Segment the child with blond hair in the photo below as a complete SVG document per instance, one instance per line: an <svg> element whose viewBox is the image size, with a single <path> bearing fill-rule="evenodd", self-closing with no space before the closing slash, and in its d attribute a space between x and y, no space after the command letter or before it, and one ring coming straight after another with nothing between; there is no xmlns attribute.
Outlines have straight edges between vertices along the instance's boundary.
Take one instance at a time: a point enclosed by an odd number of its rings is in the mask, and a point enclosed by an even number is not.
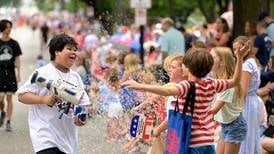
<svg viewBox="0 0 274 154"><path fill-rule="evenodd" d="M177 54L172 54L174 55L170 55L164 59L164 68L167 72L169 76L170 80L171 81L163 86L165 87L170 87L175 86L176 88L176 84L182 81L187 79L187 77L183 72L182 66L183 62L183 55ZM177 97L175 96L169 96L166 100L166 108L167 116L163 122L156 127L155 127L153 131L154 135L158 136L159 134L165 130L166 130L167 126L168 116L168 112L170 109L174 109L175 102L177 101Z"/></svg>
<svg viewBox="0 0 274 154"><path fill-rule="evenodd" d="M214 115L214 119L221 124L220 138L217 143L217 154L239 154L240 143L244 140L246 136L247 128L246 123L242 115L242 110L243 96L241 88L239 82L235 88L228 89L222 92L217 94L211 109L211 111ZM232 51L228 48L224 47L215 47L210 52L214 60L214 64L212 68L212 77L218 79L222 78L223 79L231 79L235 68L235 62Z"/></svg>

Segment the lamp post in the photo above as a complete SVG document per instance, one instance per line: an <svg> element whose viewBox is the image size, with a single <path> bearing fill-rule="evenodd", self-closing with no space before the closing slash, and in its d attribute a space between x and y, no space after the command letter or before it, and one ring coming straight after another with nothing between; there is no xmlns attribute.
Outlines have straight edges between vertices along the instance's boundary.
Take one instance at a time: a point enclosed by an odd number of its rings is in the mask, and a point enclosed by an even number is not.
<svg viewBox="0 0 274 154"><path fill-rule="evenodd" d="M144 41L144 35L145 27L147 20L147 14L146 10L149 8L151 8L151 0L131 0L130 3L130 7L135 9L135 24L139 26L140 32L140 37L139 41L140 45L140 54L141 64L144 65L144 49L143 45Z"/></svg>

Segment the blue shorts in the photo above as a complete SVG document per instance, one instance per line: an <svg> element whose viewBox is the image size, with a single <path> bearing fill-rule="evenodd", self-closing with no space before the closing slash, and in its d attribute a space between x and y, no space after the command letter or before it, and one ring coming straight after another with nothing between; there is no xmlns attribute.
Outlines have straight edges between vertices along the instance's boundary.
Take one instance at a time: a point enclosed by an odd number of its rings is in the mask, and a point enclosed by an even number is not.
<svg viewBox="0 0 274 154"><path fill-rule="evenodd" d="M224 141L229 142L239 143L245 140L247 132L247 126L246 122L243 117L241 113L238 118L228 124L221 124L221 128L222 127L220 136Z"/></svg>
<svg viewBox="0 0 274 154"><path fill-rule="evenodd" d="M215 150L214 145L205 145L207 146L192 147L191 146L189 154L216 154Z"/></svg>

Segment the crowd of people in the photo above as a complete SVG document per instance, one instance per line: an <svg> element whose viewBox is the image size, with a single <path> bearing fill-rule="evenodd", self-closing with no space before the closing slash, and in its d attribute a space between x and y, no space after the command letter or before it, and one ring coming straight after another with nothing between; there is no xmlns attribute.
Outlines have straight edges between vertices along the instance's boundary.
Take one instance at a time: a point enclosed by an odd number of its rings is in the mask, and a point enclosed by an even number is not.
<svg viewBox="0 0 274 154"><path fill-rule="evenodd" d="M88 107L87 112L88 119L99 116L104 118L105 124L106 139L109 144L116 142L123 144L122 150L127 153L139 152L143 145L149 147L149 152L153 151L153 143L156 138L165 144L169 110L174 110L174 102L178 101L182 109L190 85L188 81L194 82L196 87L196 96L190 144L190 153L249 153L260 154L264 152L274 152L274 116L273 109L274 85L273 81L274 77L274 22L268 13L262 12L259 16L257 25L247 20L245 28L246 36L238 36L233 40L228 20L221 17L217 19L215 23L201 26L193 26L191 30L186 30L182 27L175 27L174 21L170 18L165 18L160 22L145 26L145 47L144 65L141 64L139 39L140 35L137 25L120 25L114 34L110 35L96 21L90 22L87 18L66 13L45 15L39 14L32 16L27 23L34 30L41 29L41 49L37 62L39 67L36 71L54 79L63 79L87 90L80 104ZM6 20L0 20L0 29L2 36L0 40L0 127L6 121L6 130L11 132L12 102L12 96L16 91L20 102L30 105L29 124L31 139L36 153L77 153L77 139L76 126L86 125L86 120L73 116L73 108L69 115L59 120L60 110L55 104L56 100L45 87L41 87L31 83L31 74L28 81L17 90L17 84L20 80L20 57L22 53L19 44L9 36L13 22ZM132 117L136 114L155 117L152 141L129 136L129 129ZM42 60L41 53L49 50L51 62L47 64ZM7 99L7 112L4 111L4 95Z"/></svg>

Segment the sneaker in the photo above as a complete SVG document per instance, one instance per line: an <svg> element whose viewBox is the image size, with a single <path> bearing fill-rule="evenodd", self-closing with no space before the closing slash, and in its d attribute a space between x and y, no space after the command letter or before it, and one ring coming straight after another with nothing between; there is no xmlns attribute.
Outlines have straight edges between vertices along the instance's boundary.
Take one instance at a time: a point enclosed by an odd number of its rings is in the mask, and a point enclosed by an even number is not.
<svg viewBox="0 0 274 154"><path fill-rule="evenodd" d="M3 125L5 117L5 112L1 112L0 117L0 127Z"/></svg>
<svg viewBox="0 0 274 154"><path fill-rule="evenodd" d="M7 122L6 125L6 131L8 132L12 130L10 122Z"/></svg>

